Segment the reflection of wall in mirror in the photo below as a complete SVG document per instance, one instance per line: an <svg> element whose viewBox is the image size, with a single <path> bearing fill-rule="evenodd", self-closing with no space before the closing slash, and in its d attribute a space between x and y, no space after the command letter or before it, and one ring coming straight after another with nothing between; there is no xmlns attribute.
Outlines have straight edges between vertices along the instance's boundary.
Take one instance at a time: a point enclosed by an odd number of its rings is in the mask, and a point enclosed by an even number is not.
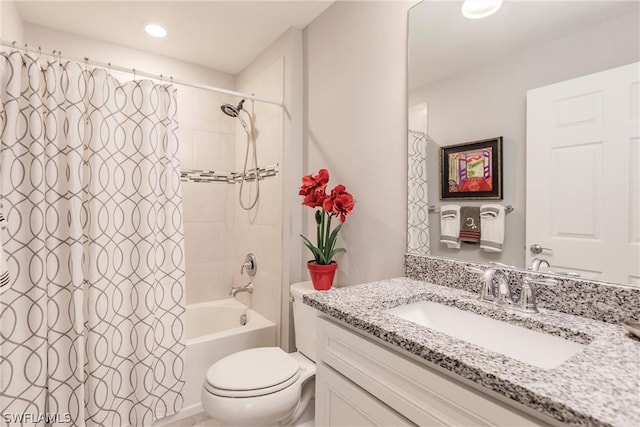
<svg viewBox="0 0 640 427"><path fill-rule="evenodd" d="M640 54L638 35L639 13L632 13L526 49L475 68L471 72L451 77L411 91L408 96L409 106L424 102L429 104L429 135L434 144L430 145L429 159L437 159L439 147L485 138L498 134L504 136L503 152L504 160L504 205L514 205L515 211L506 219L505 250L501 253L489 253L478 250L477 245L465 245L459 250L452 250L434 243L431 248L433 255L481 262L498 261L511 265L525 266L525 140L526 118L525 103L527 90L638 61ZM429 191L431 195L438 194L438 163L434 162L428 165ZM431 241L437 243L440 239L438 227L431 227ZM431 58L431 63L438 64L437 58ZM465 205L481 204L466 201Z"/></svg>

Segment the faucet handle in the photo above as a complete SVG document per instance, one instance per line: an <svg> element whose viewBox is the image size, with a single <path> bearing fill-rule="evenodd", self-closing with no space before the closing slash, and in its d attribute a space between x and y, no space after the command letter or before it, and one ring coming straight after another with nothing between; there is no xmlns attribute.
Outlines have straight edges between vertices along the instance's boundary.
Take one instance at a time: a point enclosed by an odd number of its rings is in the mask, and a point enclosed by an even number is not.
<svg viewBox="0 0 640 427"><path fill-rule="evenodd" d="M520 310L527 313L537 313L538 311L536 301L536 285L547 285L554 286L558 284L557 280L549 278L536 278L535 276L525 275L523 281L519 305Z"/></svg>
<svg viewBox="0 0 640 427"><path fill-rule="evenodd" d="M495 301L495 295L493 283L493 276L498 271L494 268L489 268L485 271L483 271L474 267L470 267L474 270L468 270L474 272L482 272L482 285L480 293L479 299L483 301Z"/></svg>
<svg viewBox="0 0 640 427"><path fill-rule="evenodd" d="M527 313L537 313L538 311L536 301L535 290L535 286L536 282L533 278L529 276L525 276L523 280L519 305L520 310Z"/></svg>
<svg viewBox="0 0 640 427"><path fill-rule="evenodd" d="M533 285L543 284L549 281L557 282L552 279L538 279L532 276L525 275L522 280L522 290L520 293L520 300L518 303L518 305L523 312L528 313L538 313L538 307L536 303L536 287Z"/></svg>
<svg viewBox="0 0 640 427"><path fill-rule="evenodd" d="M257 269L257 263L255 255L252 253L248 253L245 258L245 262L242 264L240 273L243 274L245 270L249 276L255 276Z"/></svg>
<svg viewBox="0 0 640 427"><path fill-rule="evenodd" d="M493 303L499 306L512 306L513 304L511 289L511 285L507 276L502 270L496 270L497 282L497 292L498 296Z"/></svg>

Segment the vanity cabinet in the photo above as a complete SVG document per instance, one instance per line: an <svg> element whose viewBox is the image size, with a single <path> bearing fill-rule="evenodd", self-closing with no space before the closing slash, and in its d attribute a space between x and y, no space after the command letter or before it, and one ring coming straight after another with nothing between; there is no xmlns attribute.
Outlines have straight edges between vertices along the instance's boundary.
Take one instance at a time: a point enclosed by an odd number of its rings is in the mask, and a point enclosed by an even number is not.
<svg viewBox="0 0 640 427"><path fill-rule="evenodd" d="M325 317L318 317L316 393L316 426L355 426L370 425L469 426L525 426L546 425L547 423L493 398L453 379L431 367L410 358Z"/></svg>

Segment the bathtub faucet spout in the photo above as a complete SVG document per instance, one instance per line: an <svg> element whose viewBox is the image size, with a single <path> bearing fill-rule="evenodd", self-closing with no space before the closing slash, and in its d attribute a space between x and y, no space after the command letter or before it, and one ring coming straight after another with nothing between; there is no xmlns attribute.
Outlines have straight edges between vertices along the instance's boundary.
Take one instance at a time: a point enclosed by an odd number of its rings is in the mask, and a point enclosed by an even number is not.
<svg viewBox="0 0 640 427"><path fill-rule="evenodd" d="M229 293L230 296L235 297L236 294L242 292L246 292L250 294L252 294L254 290L254 285L250 281L247 285L238 287L232 287Z"/></svg>

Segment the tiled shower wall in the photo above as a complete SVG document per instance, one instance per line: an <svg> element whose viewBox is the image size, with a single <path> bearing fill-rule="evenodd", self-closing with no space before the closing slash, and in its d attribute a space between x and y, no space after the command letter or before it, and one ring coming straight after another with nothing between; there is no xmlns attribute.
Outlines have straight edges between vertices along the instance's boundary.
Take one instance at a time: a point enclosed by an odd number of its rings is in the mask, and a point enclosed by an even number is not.
<svg viewBox="0 0 640 427"><path fill-rule="evenodd" d="M187 304L226 298L231 286L242 286L251 281L255 287L254 295L238 294L237 298L276 323L280 323L280 297L282 278L282 175L279 171L283 156L283 109L279 106L258 102L246 101L244 107L253 117L258 163L258 167L278 165L278 174L259 180L259 199L257 205L249 211L242 209L239 202L241 184L221 182L183 182L184 202L184 221L187 281ZM244 165L247 136L238 119L226 116L219 108L224 103L237 104L239 99L200 90L179 87L180 140L182 169L205 170L242 173ZM256 92L265 98L282 99L283 83L283 62L281 58L239 91ZM247 253L255 253L258 265L256 277L241 274L240 269ZM250 204L256 192L256 181L246 181L243 192L245 204ZM253 167L253 146L249 152L248 169Z"/></svg>
<svg viewBox="0 0 640 427"><path fill-rule="evenodd" d="M187 304L228 297L234 266L233 257L234 185L224 182L183 182L183 204L186 262L187 284ZM236 104L237 100L231 96L189 87L178 86L178 110L181 169L212 170L218 172L235 172L235 145L236 120L221 113L220 106L224 103Z"/></svg>

